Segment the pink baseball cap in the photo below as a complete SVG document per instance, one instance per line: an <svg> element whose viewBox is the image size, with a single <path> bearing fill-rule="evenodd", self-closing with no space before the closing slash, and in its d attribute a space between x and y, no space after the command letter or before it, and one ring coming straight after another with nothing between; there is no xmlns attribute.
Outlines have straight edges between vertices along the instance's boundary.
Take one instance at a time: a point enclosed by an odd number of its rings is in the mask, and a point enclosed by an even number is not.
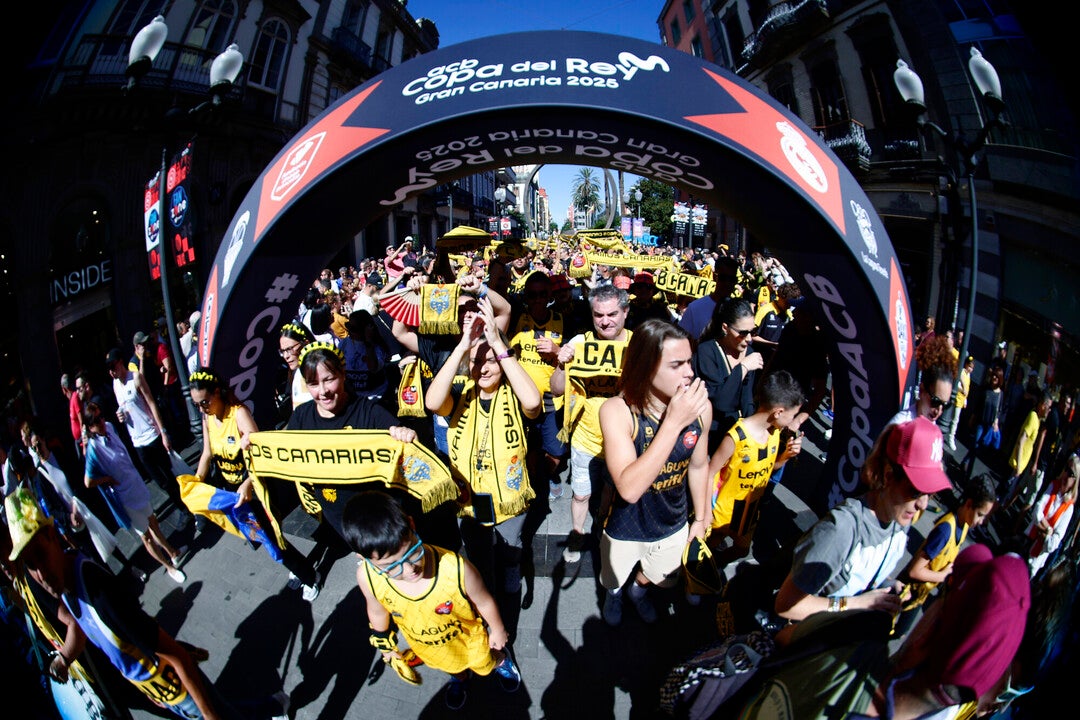
<svg viewBox="0 0 1080 720"><path fill-rule="evenodd" d="M951 488L952 484L943 468L943 442L942 433L935 423L926 418L919 416L913 420L896 426L892 430L888 439L887 452L889 459L901 466L914 487L923 494L930 494Z"/></svg>

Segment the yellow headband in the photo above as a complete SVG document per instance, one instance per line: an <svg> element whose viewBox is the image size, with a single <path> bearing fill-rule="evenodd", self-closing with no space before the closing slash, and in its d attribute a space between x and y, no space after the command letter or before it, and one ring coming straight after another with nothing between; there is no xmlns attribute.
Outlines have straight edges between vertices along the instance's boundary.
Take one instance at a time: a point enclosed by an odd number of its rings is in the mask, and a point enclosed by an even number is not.
<svg viewBox="0 0 1080 720"><path fill-rule="evenodd" d="M310 337L310 333L306 328L294 322L290 322L281 327L281 332L283 335L287 330L305 337Z"/></svg>
<svg viewBox="0 0 1080 720"><path fill-rule="evenodd" d="M189 376L189 383L200 381L221 385L220 377L212 371L204 370L196 370Z"/></svg>
<svg viewBox="0 0 1080 720"><path fill-rule="evenodd" d="M341 363L345 363L344 353L338 348L331 343L322 341L307 344L301 351L298 360L299 363L303 363L307 355L314 350L322 350L330 352L336 356Z"/></svg>

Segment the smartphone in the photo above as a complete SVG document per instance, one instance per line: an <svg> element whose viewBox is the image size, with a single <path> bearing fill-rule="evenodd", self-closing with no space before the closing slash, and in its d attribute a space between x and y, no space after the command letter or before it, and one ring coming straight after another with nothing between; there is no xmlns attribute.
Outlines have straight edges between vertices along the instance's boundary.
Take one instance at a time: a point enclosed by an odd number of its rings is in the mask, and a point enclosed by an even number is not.
<svg viewBox="0 0 1080 720"><path fill-rule="evenodd" d="M486 525L494 525L496 522L496 518L493 497L492 493L474 493L472 502L475 518L479 522Z"/></svg>

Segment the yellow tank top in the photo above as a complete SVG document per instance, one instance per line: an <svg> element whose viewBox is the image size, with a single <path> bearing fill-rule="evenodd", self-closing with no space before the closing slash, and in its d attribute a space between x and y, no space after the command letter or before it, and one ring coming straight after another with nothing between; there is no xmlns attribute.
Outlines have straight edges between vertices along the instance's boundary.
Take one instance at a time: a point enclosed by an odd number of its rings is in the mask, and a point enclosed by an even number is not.
<svg viewBox="0 0 1080 720"><path fill-rule="evenodd" d="M239 485L246 477L246 467L240 443L241 438L236 419L237 405L230 405L223 419L219 421L214 415L207 415L208 435L206 439L210 446L213 459L226 482L230 485Z"/></svg>
<svg viewBox="0 0 1080 720"><path fill-rule="evenodd" d="M750 542L758 517L758 504L764 494L778 454L780 439L779 431L771 431L765 444L760 444L750 436L745 426L745 419L738 419L727 434L735 443L734 453L728 463L714 478L712 492L712 529L735 539L737 545L746 546Z"/></svg>
<svg viewBox="0 0 1080 720"><path fill-rule="evenodd" d="M575 385L575 394L583 397L583 408L570 436L571 446L593 457L603 457L603 439L599 419L599 409L605 400L617 394L618 376L599 376L573 381ZM633 331L625 330L626 341L599 341L612 345L620 345L623 352L631 337ZM585 342L594 342L598 339L592 331L584 334ZM572 363L579 361L578 354L582 349L582 345L575 349L575 358ZM613 359L621 368L622 354ZM606 362L601 359L599 363Z"/></svg>
<svg viewBox="0 0 1080 720"><path fill-rule="evenodd" d="M373 595L392 617L399 630L417 656L428 666L451 674L470 669L481 675L488 675L496 665L483 620L465 593L462 560L457 554L425 543L424 548L434 563L434 576L425 590L418 596L410 596L401 592L393 580L372 570L369 563L361 561Z"/></svg>
<svg viewBox="0 0 1080 720"><path fill-rule="evenodd" d="M954 513L947 513L939 519L935 526L949 524L949 540L936 557L932 558L928 565L929 569L934 572L941 572L956 559L965 540L969 529L966 524L962 527L960 539L956 538L957 520ZM908 585L911 592L910 599L903 605L903 610L908 610L919 606L924 603L938 583L930 582L913 582Z"/></svg>

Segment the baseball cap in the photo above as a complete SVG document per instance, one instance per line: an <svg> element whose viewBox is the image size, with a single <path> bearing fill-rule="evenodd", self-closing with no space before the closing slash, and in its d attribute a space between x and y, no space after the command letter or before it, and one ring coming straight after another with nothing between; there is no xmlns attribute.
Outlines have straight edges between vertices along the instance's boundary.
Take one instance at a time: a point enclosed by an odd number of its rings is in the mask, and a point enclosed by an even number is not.
<svg viewBox="0 0 1080 720"><path fill-rule="evenodd" d="M144 344L149 340L149 336L144 331L139 331L135 333L133 340L133 344L137 345Z"/></svg>
<svg viewBox="0 0 1080 720"><path fill-rule="evenodd" d="M935 643L943 652L932 654L927 661L930 675L943 685L951 685L968 690L976 699L992 689L1012 662L1022 640L1031 603L1031 583L1026 563L1017 555L1011 553L995 557L982 546L975 544L962 551L954 562L964 569L961 579L953 581L952 589L946 595L935 633L940 635L941 643Z"/></svg>
<svg viewBox="0 0 1080 720"><path fill-rule="evenodd" d="M654 276L648 272L640 272L634 275L633 282L635 284L643 284L654 285Z"/></svg>
<svg viewBox="0 0 1080 720"><path fill-rule="evenodd" d="M201 312L197 310L191 313L188 321L190 326L196 326L201 319Z"/></svg>
<svg viewBox="0 0 1080 720"><path fill-rule="evenodd" d="M118 348L114 348L108 351L105 362L107 367L114 365L115 363L124 361L125 359L123 352Z"/></svg>
<svg viewBox="0 0 1080 720"><path fill-rule="evenodd" d="M902 467L913 486L921 493L931 494L953 487L942 466L943 454L943 440L941 432L935 423L926 418L919 416L913 420L896 426L888 437L887 456Z"/></svg>
<svg viewBox="0 0 1080 720"><path fill-rule="evenodd" d="M563 290L567 290L571 288L568 278L565 274L559 273L550 276L551 282L551 291Z"/></svg>
<svg viewBox="0 0 1080 720"><path fill-rule="evenodd" d="M383 282L382 277L376 272L372 272L366 276L365 284L375 287L383 287Z"/></svg>
<svg viewBox="0 0 1080 720"><path fill-rule="evenodd" d="M9 555L9 561L15 561L37 532L43 527L53 524L53 520L45 515L28 489L23 486L19 487L5 499L5 509L9 531L12 543L12 549Z"/></svg>

